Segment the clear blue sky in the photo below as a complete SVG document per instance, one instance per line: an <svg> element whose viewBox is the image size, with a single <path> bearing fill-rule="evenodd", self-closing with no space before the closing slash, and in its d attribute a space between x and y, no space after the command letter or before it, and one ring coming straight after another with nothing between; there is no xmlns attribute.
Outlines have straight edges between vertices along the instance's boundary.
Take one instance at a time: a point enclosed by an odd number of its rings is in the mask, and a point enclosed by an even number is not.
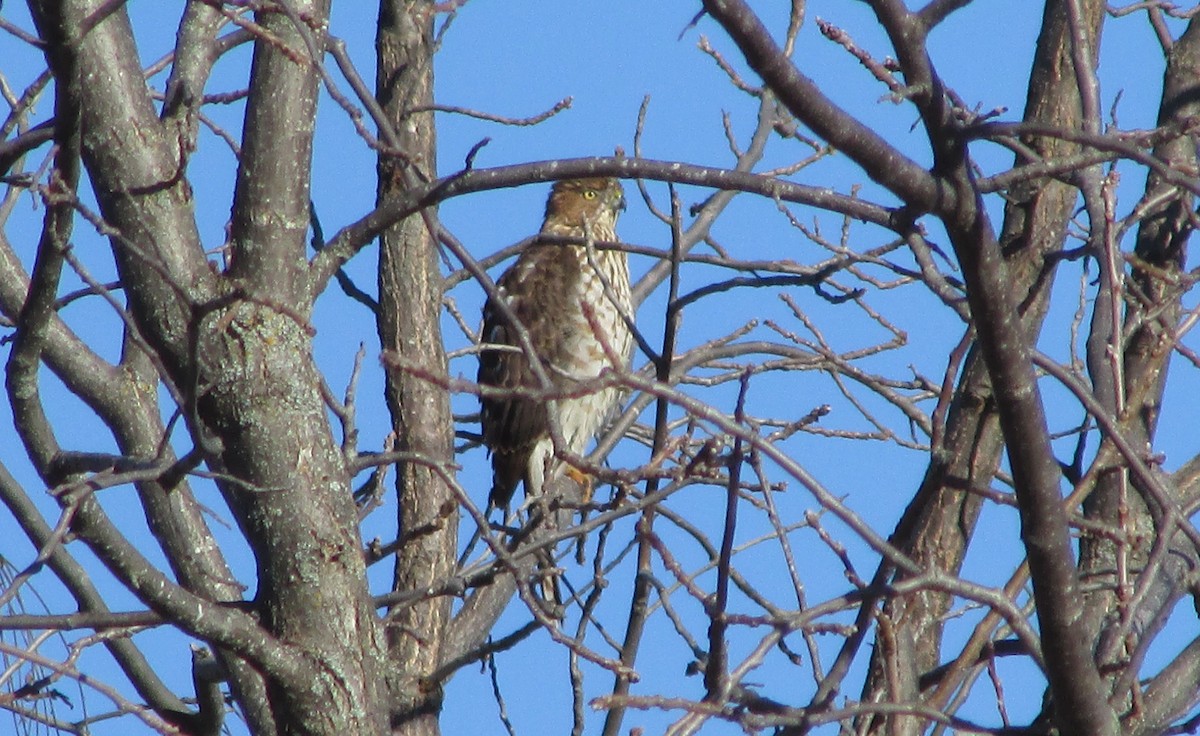
<svg viewBox="0 0 1200 736"><path fill-rule="evenodd" d="M705 36L744 73L742 60L710 19L686 29L699 6L694 2L471 0L448 30L436 62L437 102L513 117L533 116L570 95L572 108L535 127L506 127L457 115L438 115L439 174L453 173L476 142L491 137L474 162L478 168L561 157L611 154L617 145L632 153L634 125L644 96L650 99L643 144L646 157L724 166L731 162L720 115L726 111L743 146L754 123L755 107L696 45ZM963 99L982 108L1007 107L1006 120L1019 118L1042 5L1031 0L979 0L935 31L930 44L936 66ZM878 59L890 52L865 3L813 0L794 58L834 98L920 162L930 159L913 108L883 100L885 90L815 27L818 16L839 25ZM886 534L891 530L925 467L925 456L880 442L865 450L856 443L801 435L786 444L822 482ZM333 288L320 299L314 319L319 360L335 393L343 389L360 341L368 346L358 406L364 449L377 449L389 430L373 326L366 311ZM327 236L370 210L375 198L374 155L356 135L341 109L325 98L320 113L312 195ZM520 733L561 733L569 729L569 691L565 651L539 636L497 659L509 714ZM1144 21L1129 19L1108 24L1101 70L1105 108L1122 92L1119 121L1125 127L1152 127L1162 62ZM906 330L910 345L871 364L901 380L911 376L908 365L939 381L948 351L962 329L928 294L910 288L871 296L871 304ZM536 231L547 187L538 185L446 202L441 218L476 256L485 256ZM824 257L765 202L742 198L718 224L713 236L735 256L816 262ZM867 424L823 375L790 374L765 380L751 396L752 407L761 415L794 420L822 403L835 408L822 427L862 431ZM223 242L236 161L218 138L206 132L191 169L202 236L211 248ZM685 316L682 346L694 346L759 316L795 323L773 293L752 291L691 310ZM690 655L659 614L638 663L645 682L635 692L700 697L700 678L682 678ZM486 673L468 666L446 688L445 733L503 734ZM965 574L979 582L1001 584L1017 561L1015 511L993 509L984 518L985 555L972 554ZM791 293L818 322L834 346L845 349L882 340L879 328L804 291ZM169 50L182 3L134 0L129 3L147 64ZM365 77L373 75L373 2L336 2L331 32L344 38ZM811 602L847 589L836 561L811 535L796 544L806 557L802 572ZM111 439L72 401L54 395L47 375L52 414L75 430L61 439L75 450L112 450ZM190 692L185 639L163 629L137 635L179 692ZM103 354L116 358L115 319L97 299L67 311L67 317ZM1016 662L1001 663L1014 721L1027 720L1039 704L1041 676ZM670 233L647 212L629 182L630 207L618 229L629 242L666 249ZM768 695L800 706L812 691L812 682L775 663L748 678ZM16 40L0 34L0 73L19 90L41 70L41 60ZM744 570L786 607L788 585L774 546L744 556ZM836 156L796 175L795 181L847 191L866 177ZM42 213L22 201L7 231L23 255L31 258ZM209 92L244 88L250 49L243 47L218 64ZM79 254L102 278L112 278L105 241L82 224L74 237ZM0 459L33 489L37 486L7 418L0 426ZM33 554L5 514L0 514L0 554L20 568ZM619 639L628 566L614 574L604 621ZM482 500L486 494L485 457L476 450L463 457L462 483ZM686 502L698 524L714 530L723 500L715 491ZM104 503L116 517L135 525L141 517L126 489L105 491ZM779 499L783 513L796 520L816 503L794 483ZM1046 350L1065 354L1065 323L1076 304L1069 298L1047 334ZM216 533L233 547L239 574L252 586L253 566L234 532L215 524ZM347 268L362 288L374 292L374 252L370 248ZM661 733L674 715L630 711L625 725ZM833 522L829 528L849 545L860 574L870 575L876 559ZM824 213L794 209L799 218L836 240L842 222ZM652 344L659 340L661 295L655 296L638 317ZM1010 154L980 143L973 151L986 173L1010 164ZM394 500L368 523L364 536L393 537ZM452 294L469 322L475 322L482 294L471 284ZM785 165L808 152L776 142L763 167ZM787 3L758 2L768 26L782 33ZM986 723L997 723L994 704L981 695L963 714ZM887 241L887 234L855 226L851 245L862 250ZM610 675L585 666L588 698L605 694ZM62 593L44 573L36 582L52 610L62 611ZM240 105L209 111L231 132L240 127ZM1170 469L1195 445L1164 439ZM103 678L112 672L98 649L80 662ZM616 464L644 462L644 450L631 444L613 456ZM197 482L200 499L228 520L216 491ZM3 17L30 29L22 3L8 2ZM741 542L766 531L761 520L746 514ZM896 412L864 396L898 432L906 428ZM701 394L725 411L732 411L732 394L723 390ZM516 606L496 629L500 636L527 619ZM684 288L694 288L713 273L699 269L684 272ZM372 571L376 591L385 589L391 571L382 563ZM451 373L473 378L474 358L454 361ZM1135 201L1140 178L1131 172L1124 189L1127 203ZM752 631L734 642L735 658L762 633ZM822 653L827 667L841 639L826 636ZM136 610L137 602L118 592L112 607ZM449 320L444 327L453 347L466 342ZM127 719L116 730L97 725L95 734L132 733ZM697 203L707 192L682 188L685 204ZM713 722L704 733L741 733L735 727ZM868 182L862 196L895 203ZM38 107L35 123L49 117L53 106L47 98ZM666 186L650 183L650 191L664 207ZM459 399L455 411L474 412L474 399ZM52 524L57 510L35 491ZM108 708L99 695L87 693L94 709ZM1062 418L1060 429L1080 418L1074 410ZM678 596L686 616L699 612ZM598 731L601 715L589 722L588 732ZM571 577L583 581L586 571L574 567ZM651 262L634 259L635 273ZM159 558L152 541L143 550Z"/></svg>

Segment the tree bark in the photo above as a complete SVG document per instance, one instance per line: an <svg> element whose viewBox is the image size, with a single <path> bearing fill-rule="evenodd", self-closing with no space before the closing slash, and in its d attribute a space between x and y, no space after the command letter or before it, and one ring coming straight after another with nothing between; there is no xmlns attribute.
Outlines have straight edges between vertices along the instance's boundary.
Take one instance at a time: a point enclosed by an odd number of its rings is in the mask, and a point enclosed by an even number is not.
<svg viewBox="0 0 1200 736"><path fill-rule="evenodd" d="M988 488L999 466L1003 443L990 380L977 347L967 354L947 417L942 446L932 448L931 461L919 491L894 531L892 540L919 563L957 575L961 569L984 498L971 489ZM1047 178L1019 185L1009 193L1000 239L1013 294L1017 294L1027 339L1034 345L1046 314L1056 263L1053 255L1062 248L1068 222L1077 204L1078 190L1068 182ZM1082 113L1070 51L1070 27L1064 3L1047 0L1031 74L1024 120L1075 130L1081 125ZM890 598L883 611L896 631L895 636L911 643L912 661L896 663L916 678L941 664L942 631L953 597L942 591L926 590L909 596ZM863 701L874 702L889 698L884 649L877 649L872 658L871 675L864 689ZM1024 141L1041 159L1053 159L1079 153L1081 145L1061 139L1038 137ZM1098 38L1104 3L1091 1L1085 5L1093 38ZM936 705L944 705L954 691L952 682L942 682ZM887 718L874 716L872 729L886 729ZM964 657L973 663L979 652Z"/></svg>
<svg viewBox="0 0 1200 736"><path fill-rule="evenodd" d="M218 275L209 266L198 237L181 148L154 113L124 9L108 2L32 2L31 6L54 70L68 80L72 67L88 70L88 84L78 86L83 158L105 220L113 227L112 245L133 318L162 361L170 380L190 394L186 420L209 465L231 479L219 484L254 552L258 574L257 606L264 629L242 643L258 652L274 651L280 658L259 662L269 687L238 694L269 700L243 704L256 733L379 733L387 727L386 697L381 697L384 641L365 582L365 570L345 462L330 430L312 353L305 257L311 142L318 84L312 65L295 61L306 56L301 32L319 34L328 13L328 2L293 3L294 10L314 24L302 29L281 13L262 13L256 20L279 40L256 43L232 229L234 270ZM132 551L117 544L100 506L89 501L78 512L76 532L154 609L178 616L183 602L164 592L165 579L139 572ZM178 623L218 646L235 636L221 621L248 623L239 617L192 614ZM208 595L221 592L208 588L194 604L203 609ZM137 451L145 440L130 437L129 451Z"/></svg>
<svg viewBox="0 0 1200 736"><path fill-rule="evenodd" d="M1198 552L1171 526L1164 526L1163 509L1136 480L1115 467L1101 478L1083 506L1087 517L1119 532L1119 536L1087 535L1081 539L1081 571L1093 586L1088 595L1086 626L1096 640L1098 662L1110 676L1114 699L1137 721L1151 724L1156 716L1166 723L1175 713L1144 713L1132 702L1129 677L1121 677L1127 668L1138 669L1139 643L1157 635L1174 605L1185 592ZM1115 392L1109 392L1106 404L1133 447L1150 449L1153 442L1181 310L1182 292L1174 283L1186 264L1187 242L1193 231L1194 196L1152 171L1147 176L1144 201L1155 203L1140 223L1135 248L1136 261L1127 282L1123 323L1130 334L1115 351L1110 348L1111 330L1097 341L1105 351L1092 371L1094 384L1113 382L1112 360L1122 361L1120 402ZM1200 24L1194 18L1170 50L1157 124L1182 123L1200 112L1194 89L1200 81ZM1182 135L1157 145L1152 153L1173 170L1195 174L1198 165L1194 138ZM1166 544L1171 551L1158 568L1146 569L1155 543ZM1140 605L1134 606L1131 591L1149 590L1139 595Z"/></svg>
<svg viewBox="0 0 1200 736"><path fill-rule="evenodd" d="M434 116L428 108L433 102L433 3L426 0L382 0L377 29L377 96L394 131L380 137L403 152L403 156L380 154L378 198L380 202L436 177L436 142ZM378 332L384 349L436 376L445 377L448 369L440 327L443 285L432 227L434 212L410 216L382 233L380 240ZM454 573L458 522L457 502L446 480L431 465L406 462L396 466L401 547L396 555L393 584L394 590L420 590ZM388 644L394 680L392 726L396 734L437 734L442 683L428 679L440 661L444 632L451 612L451 600L445 596L397 606L389 611ZM413 452L444 469L452 462L454 430L447 391L426 379L388 364L386 395L399 450Z"/></svg>

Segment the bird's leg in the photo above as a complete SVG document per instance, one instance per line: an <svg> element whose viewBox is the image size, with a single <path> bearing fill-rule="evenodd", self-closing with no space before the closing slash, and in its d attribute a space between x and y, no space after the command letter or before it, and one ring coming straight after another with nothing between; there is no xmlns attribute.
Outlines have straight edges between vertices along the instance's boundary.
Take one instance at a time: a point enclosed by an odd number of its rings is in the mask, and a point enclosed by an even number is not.
<svg viewBox="0 0 1200 736"><path fill-rule="evenodd" d="M581 496L584 503L590 503L594 494L594 476L582 470L569 465L564 474L580 486L581 490Z"/></svg>

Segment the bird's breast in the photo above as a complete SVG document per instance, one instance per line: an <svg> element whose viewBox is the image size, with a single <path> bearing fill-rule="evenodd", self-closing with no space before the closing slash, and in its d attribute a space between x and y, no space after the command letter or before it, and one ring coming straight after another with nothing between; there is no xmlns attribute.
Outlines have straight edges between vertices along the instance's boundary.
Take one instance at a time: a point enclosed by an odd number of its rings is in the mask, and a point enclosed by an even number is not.
<svg viewBox="0 0 1200 736"><path fill-rule="evenodd" d="M623 254L609 251L594 252L590 260L585 249L579 248L581 260L580 277L573 285L568 320L562 335L565 349L564 356L571 364L569 372L577 378L594 377L607 367L624 368L629 360L632 344L632 335L624 318L631 313L631 296L627 261Z"/></svg>

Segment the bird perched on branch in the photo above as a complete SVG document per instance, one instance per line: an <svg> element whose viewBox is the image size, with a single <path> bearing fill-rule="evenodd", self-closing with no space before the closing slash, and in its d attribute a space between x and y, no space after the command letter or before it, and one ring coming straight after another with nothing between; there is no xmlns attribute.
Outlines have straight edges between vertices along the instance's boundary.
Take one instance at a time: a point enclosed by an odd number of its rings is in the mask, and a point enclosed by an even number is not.
<svg viewBox="0 0 1200 736"><path fill-rule="evenodd" d="M634 339L625 318L633 313L627 258L623 251L596 248L594 243L616 241L615 223L625 204L621 183L611 178L588 178L555 182L548 200L540 237L527 248L497 282L497 293L485 304L478 381L482 386L538 392L544 387L522 346L520 331L496 301L501 299L524 332L556 399L547 401L534 396L484 396L481 415L483 441L490 451L494 476L488 507L507 508L518 484L524 483L527 499L541 495L545 482L569 471L577 480L584 477L556 458L550 427L553 416L562 442L560 449L579 456L619 406L622 391L617 387L599 388L593 382L605 369L623 370L629 363ZM570 245L552 237L586 240Z"/></svg>

